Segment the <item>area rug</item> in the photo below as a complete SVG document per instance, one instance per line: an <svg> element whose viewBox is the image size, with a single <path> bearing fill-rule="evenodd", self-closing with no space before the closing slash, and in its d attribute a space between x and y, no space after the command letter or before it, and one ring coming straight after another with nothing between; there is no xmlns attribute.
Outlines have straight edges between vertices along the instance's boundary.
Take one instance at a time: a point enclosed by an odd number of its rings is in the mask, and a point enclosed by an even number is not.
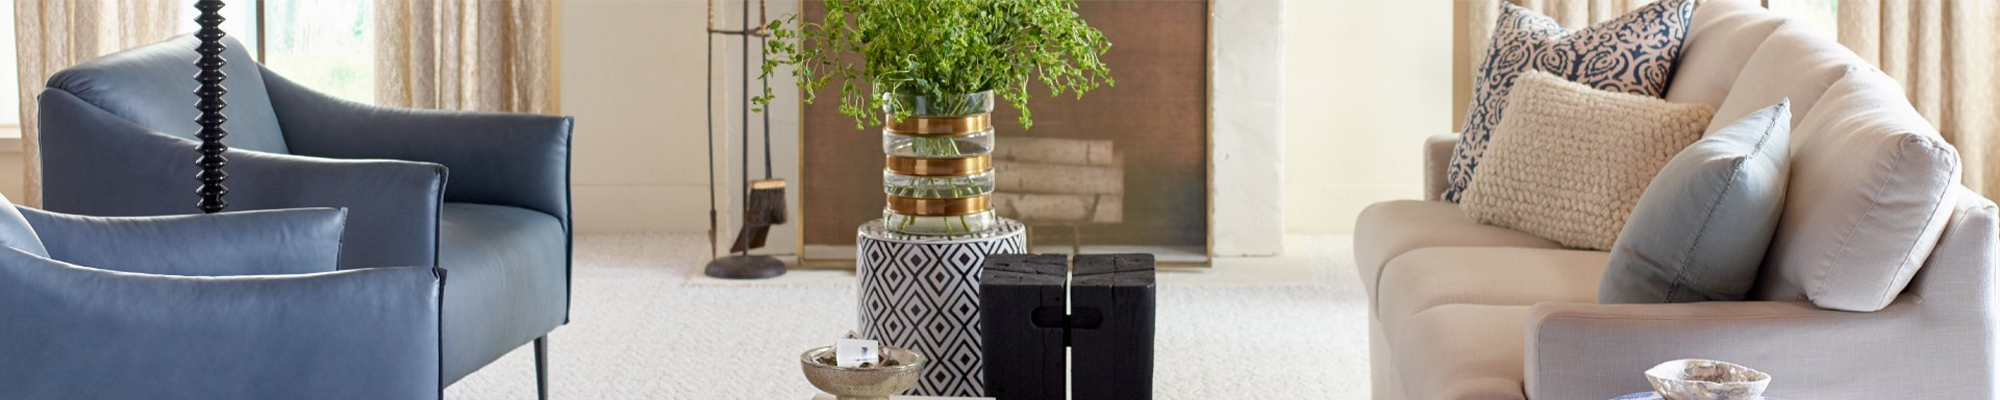
<svg viewBox="0 0 2000 400"><path fill-rule="evenodd" d="M817 392L801 377L797 355L854 328L856 315L852 280L814 279L766 285L699 285L690 283L709 254L703 236L691 235L585 235L576 240L571 322L550 335L552 399L809 399ZM1175 272L1159 286L1155 399L1361 399L1368 398L1366 304L1347 236L1313 235L1288 238L1288 258L1308 264L1312 281L1259 285L1204 285L1202 272ZM446 389L446 399L533 399L536 395L531 347L525 346Z"/></svg>

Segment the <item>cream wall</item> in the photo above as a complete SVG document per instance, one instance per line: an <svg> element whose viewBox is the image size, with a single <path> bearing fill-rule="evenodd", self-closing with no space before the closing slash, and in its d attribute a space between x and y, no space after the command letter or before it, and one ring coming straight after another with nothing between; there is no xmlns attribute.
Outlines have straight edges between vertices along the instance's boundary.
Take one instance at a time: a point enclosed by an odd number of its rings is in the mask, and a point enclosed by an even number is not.
<svg viewBox="0 0 2000 400"><path fill-rule="evenodd" d="M1351 232L1356 215L1369 204L1390 199L1421 198L1421 144L1428 135L1454 131L1452 0L1289 0L1286 7L1285 43L1286 219L1288 232Z"/></svg>
<svg viewBox="0 0 2000 400"><path fill-rule="evenodd" d="M703 116L703 30L706 12L701 1L568 1L560 4L559 26L561 103L563 113L576 116L572 173L574 210L579 231L594 232L647 231L702 231L706 229L707 192L705 142L700 126Z"/></svg>

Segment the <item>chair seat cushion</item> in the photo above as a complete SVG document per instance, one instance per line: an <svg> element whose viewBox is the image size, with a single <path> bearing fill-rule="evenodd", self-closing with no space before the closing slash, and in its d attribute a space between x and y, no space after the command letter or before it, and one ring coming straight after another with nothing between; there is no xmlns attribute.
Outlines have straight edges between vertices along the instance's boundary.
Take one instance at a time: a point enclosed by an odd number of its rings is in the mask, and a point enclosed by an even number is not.
<svg viewBox="0 0 2000 400"><path fill-rule="evenodd" d="M561 224L554 216L522 208L468 203L444 203L440 220L440 267L447 271L443 299L445 382L450 383L562 324L566 317L568 240Z"/></svg>
<svg viewBox="0 0 2000 400"><path fill-rule="evenodd" d="M1448 400L1471 400L1524 399L1524 338L1529 306L1504 306L1458 304L1436 307L1413 316L1404 338L1420 345L1402 345L1393 349L1401 383L1409 399Z"/></svg>
<svg viewBox="0 0 2000 400"><path fill-rule="evenodd" d="M1518 247L1552 249L1561 247L1555 242L1515 230L1479 224L1467 218L1456 204L1442 201L1397 200L1372 204L1359 215L1355 232L1355 253L1360 274L1370 296L1374 296L1382 269L1388 261L1412 250L1433 247Z"/></svg>
<svg viewBox="0 0 2000 400"><path fill-rule="evenodd" d="M1380 294L1375 299L1376 313L1392 343L1423 344L1404 341L1404 323L1413 316L1433 308L1454 304L1505 305L1531 305L1541 302L1593 302L1610 253L1597 251L1518 248L1441 247L1415 250L1391 260L1382 273Z"/></svg>

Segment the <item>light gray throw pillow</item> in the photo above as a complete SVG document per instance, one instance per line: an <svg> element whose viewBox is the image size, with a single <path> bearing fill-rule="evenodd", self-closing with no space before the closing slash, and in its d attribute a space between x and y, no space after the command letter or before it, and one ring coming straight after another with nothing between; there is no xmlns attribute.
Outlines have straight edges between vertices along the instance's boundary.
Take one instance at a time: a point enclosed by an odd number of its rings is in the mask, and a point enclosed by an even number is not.
<svg viewBox="0 0 2000 400"><path fill-rule="evenodd" d="M1659 303L1744 300L1752 289L1780 217L1786 192L1789 153L1790 113L1788 100L1756 111L1702 138L1673 157L1645 189L1611 251L1612 255L1599 287L1599 303Z"/></svg>

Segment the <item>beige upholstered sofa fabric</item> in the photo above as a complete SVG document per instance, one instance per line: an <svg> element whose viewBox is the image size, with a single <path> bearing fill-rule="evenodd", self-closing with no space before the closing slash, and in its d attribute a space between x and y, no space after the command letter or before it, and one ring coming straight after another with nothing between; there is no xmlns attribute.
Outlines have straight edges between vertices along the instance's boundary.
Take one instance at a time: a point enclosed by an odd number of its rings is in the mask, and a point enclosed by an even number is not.
<svg viewBox="0 0 2000 400"><path fill-rule="evenodd" d="M1866 64L1852 53L1805 22L1788 20L1766 38L1744 64L1739 76L1735 78L1725 100L1718 106L1714 118L1704 132L1720 129L1753 112L1786 99L1791 99L1792 124L1796 128L1815 107L1828 88L1851 68L1866 68Z"/></svg>
<svg viewBox="0 0 2000 400"><path fill-rule="evenodd" d="M1394 335L1396 340L1405 344L1392 349L1405 398L1413 400L1501 400L1528 399L1523 391L1525 332L1530 306L1507 306L1452 304L1428 309L1412 317L1405 331Z"/></svg>
<svg viewBox="0 0 2000 400"><path fill-rule="evenodd" d="M1954 204L1949 191L1959 183L1961 171L1956 152L1902 96L1904 89L1878 70L1855 69L1829 88L1819 104L1794 131L1791 177L1784 212L1759 282L1760 300L1808 300L1823 308L1851 311L1876 311L1887 305L1902 291L1930 253Z"/></svg>
<svg viewBox="0 0 2000 400"><path fill-rule="evenodd" d="M1601 250L1610 248L1643 190L1665 163L1686 146L1699 139L1714 112L1712 107L1704 104L1674 104L1658 98L1602 91L1548 74L1535 72L1519 77L1509 99L1509 110L1493 133L1487 152L1461 204L1467 216L1478 222L1511 228L1547 238L1569 247Z"/></svg>
<svg viewBox="0 0 2000 400"><path fill-rule="evenodd" d="M1689 33L1684 50L1675 68L1675 74L1665 99L1677 103L1698 103L1719 106L1724 102L1751 54L1786 20L1772 17L1756 0L1706 0L1697 7L1694 24Z"/></svg>
<svg viewBox="0 0 2000 400"><path fill-rule="evenodd" d="M1392 260L1382 273L1379 285L1396 290L1382 292L1373 303L1377 317L1392 337L1398 335L1408 318L1428 309L1449 304L1530 305L1542 302L1593 302L1609 253L1595 251L1501 247L1434 247L1411 251Z"/></svg>
<svg viewBox="0 0 2000 400"><path fill-rule="evenodd" d="M1362 211L1358 218L1355 230L1355 253L1360 275L1372 300L1382 271L1389 261L1411 250L1433 247L1499 247L1560 248L1559 244L1519 231L1477 223L1467 218L1458 205L1440 201L1397 200L1373 204Z"/></svg>

